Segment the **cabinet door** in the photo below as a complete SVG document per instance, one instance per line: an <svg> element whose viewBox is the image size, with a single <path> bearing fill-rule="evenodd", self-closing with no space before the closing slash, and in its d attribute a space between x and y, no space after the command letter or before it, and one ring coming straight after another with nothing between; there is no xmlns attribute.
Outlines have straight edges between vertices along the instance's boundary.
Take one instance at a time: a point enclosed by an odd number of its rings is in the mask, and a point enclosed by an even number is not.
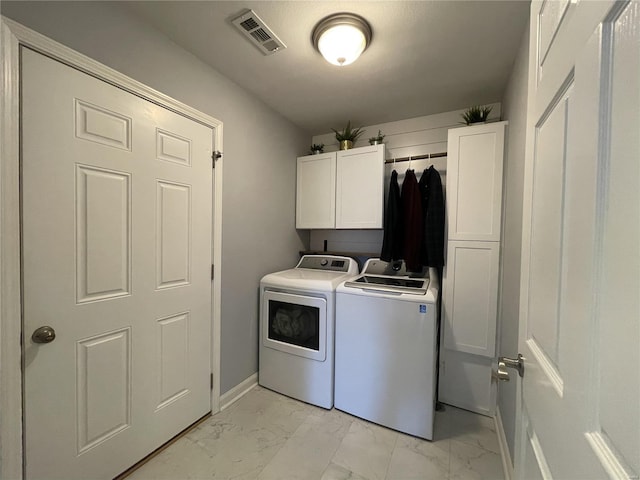
<svg viewBox="0 0 640 480"><path fill-rule="evenodd" d="M447 262L443 282L442 337L440 361L439 400L445 403L479 413L491 416L495 413L496 397L496 386L492 379L492 365L495 355L499 254L499 242L451 241L448 243Z"/></svg>
<svg viewBox="0 0 640 480"><path fill-rule="evenodd" d="M376 145L337 152L336 214L336 228L348 229L383 228L384 178L384 145Z"/></svg>
<svg viewBox="0 0 640 480"><path fill-rule="evenodd" d="M443 403L491 417L495 416L497 392L497 383L492 380L493 360L487 357L473 355L458 351L443 349L440 353L440 363L438 401Z"/></svg>
<svg viewBox="0 0 640 480"><path fill-rule="evenodd" d="M445 288L443 292L444 348L492 358L495 354L495 343L497 316L498 275L499 259L499 242L449 241L448 246Z"/></svg>
<svg viewBox="0 0 640 480"><path fill-rule="evenodd" d="M336 160L336 152L323 154L306 156L297 158L296 218L296 228L302 229L311 228L335 228Z"/></svg>
<svg viewBox="0 0 640 480"><path fill-rule="evenodd" d="M467 240L500 241L500 235L504 139L506 122L499 122L489 124L451 129L448 133L447 188L448 216L448 240Z"/></svg>

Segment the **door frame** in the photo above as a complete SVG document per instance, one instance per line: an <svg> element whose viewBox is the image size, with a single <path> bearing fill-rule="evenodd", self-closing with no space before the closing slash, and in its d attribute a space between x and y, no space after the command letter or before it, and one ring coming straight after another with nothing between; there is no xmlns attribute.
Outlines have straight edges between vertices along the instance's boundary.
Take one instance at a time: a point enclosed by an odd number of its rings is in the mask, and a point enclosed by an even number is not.
<svg viewBox="0 0 640 480"><path fill-rule="evenodd" d="M223 152L223 123L218 120L153 89L98 62L13 21L3 16L0 21L2 89L0 100L0 316L0 413L0 478L23 478L23 419L22 320L21 287L22 283L21 260L20 183L20 84L19 51L21 46L25 46L112 85L213 129L214 133L214 148ZM211 394L211 409L214 414L220 410L220 357L221 301L222 185L223 162L221 158L215 164L213 183L212 256L215 274L212 283L212 353L211 364L213 383Z"/></svg>

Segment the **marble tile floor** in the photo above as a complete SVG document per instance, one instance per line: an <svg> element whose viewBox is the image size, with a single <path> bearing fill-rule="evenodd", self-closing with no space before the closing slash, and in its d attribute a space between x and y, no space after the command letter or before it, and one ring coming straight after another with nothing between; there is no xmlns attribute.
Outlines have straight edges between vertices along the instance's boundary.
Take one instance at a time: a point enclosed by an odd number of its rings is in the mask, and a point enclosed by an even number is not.
<svg viewBox="0 0 640 480"><path fill-rule="evenodd" d="M360 419L334 409L329 411L300 402L261 387L256 386L231 406L208 419L130 474L128 480L159 479L310 480L412 480L496 480L504 478L497 436L492 419L449 406L436 413L434 442L422 440Z"/></svg>

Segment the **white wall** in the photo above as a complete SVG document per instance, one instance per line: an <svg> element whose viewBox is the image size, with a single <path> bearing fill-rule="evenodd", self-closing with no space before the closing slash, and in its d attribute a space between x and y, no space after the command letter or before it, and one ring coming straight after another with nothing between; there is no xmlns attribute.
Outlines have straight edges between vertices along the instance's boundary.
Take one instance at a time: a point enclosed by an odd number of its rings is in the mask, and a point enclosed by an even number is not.
<svg viewBox="0 0 640 480"><path fill-rule="evenodd" d="M447 152L448 129L461 126L463 109L454 111L379 124L364 127L365 132L354 146L356 147L368 145L368 138L376 136L379 129L385 135L386 159ZM314 250L322 250L326 239L328 251L352 252L379 255L382 247L383 229L375 230L310 230L310 248ZM422 160L385 165L385 194L388 189L388 185L392 169L398 170L398 183L402 185L405 171L411 166L419 177L421 172L432 164L440 172L443 186L446 182L446 157ZM314 135L311 142L317 144L325 143L325 151L338 151L338 144L335 138L335 133L331 133ZM488 120L500 120L501 112L501 104L495 102ZM345 125L337 125L332 128L340 131Z"/></svg>
<svg viewBox="0 0 640 480"><path fill-rule="evenodd" d="M142 23L116 2L2 2L0 11L4 15L205 113L224 122L224 158L222 242L221 394L227 391L257 371L258 319L258 289L260 277L269 272L291 267L298 260L298 250L308 247L308 232L295 230L295 158L307 150L309 134L296 127L250 94L146 24Z"/></svg>
<svg viewBox="0 0 640 480"><path fill-rule="evenodd" d="M516 357L518 352L518 338L522 225L522 211L524 180L524 166L527 98L529 34L527 29L523 37L507 87L503 100L503 118L509 121L506 155L504 170L504 189L501 270L501 291L499 303L499 355L512 357ZM498 402L507 441L513 462L515 443L516 381L499 382Z"/></svg>

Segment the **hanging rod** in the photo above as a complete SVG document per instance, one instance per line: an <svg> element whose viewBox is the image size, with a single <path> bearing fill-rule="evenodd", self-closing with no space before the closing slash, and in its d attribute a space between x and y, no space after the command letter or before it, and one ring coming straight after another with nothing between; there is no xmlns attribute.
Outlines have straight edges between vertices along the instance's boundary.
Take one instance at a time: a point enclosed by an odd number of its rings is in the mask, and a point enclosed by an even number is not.
<svg viewBox="0 0 640 480"><path fill-rule="evenodd" d="M435 153L419 155L415 156L410 156L398 158L386 159L385 164L395 163L407 161L419 160L436 158L443 157L447 157L447 152L438 152L440 153Z"/></svg>

